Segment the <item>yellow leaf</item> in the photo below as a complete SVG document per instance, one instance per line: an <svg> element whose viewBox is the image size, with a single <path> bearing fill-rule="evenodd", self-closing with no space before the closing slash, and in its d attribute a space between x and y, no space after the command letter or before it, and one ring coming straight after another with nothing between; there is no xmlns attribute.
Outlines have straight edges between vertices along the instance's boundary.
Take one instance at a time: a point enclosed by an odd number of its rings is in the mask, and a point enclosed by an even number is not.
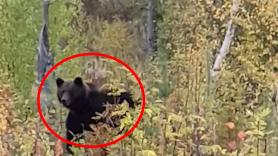
<svg viewBox="0 0 278 156"><path fill-rule="evenodd" d="M142 156L157 156L155 152L151 150L144 150L137 153L139 154L137 155Z"/></svg>

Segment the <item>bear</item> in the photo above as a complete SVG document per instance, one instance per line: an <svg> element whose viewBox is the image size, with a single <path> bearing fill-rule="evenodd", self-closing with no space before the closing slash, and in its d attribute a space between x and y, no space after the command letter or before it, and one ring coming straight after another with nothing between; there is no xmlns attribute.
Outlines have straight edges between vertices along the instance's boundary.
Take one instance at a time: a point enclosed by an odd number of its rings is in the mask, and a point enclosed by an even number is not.
<svg viewBox="0 0 278 156"><path fill-rule="evenodd" d="M119 95L108 95L107 92L98 90L92 83L84 82L81 77L77 77L72 81L65 81L61 78L56 78L57 91L58 101L65 107L69 110L65 123L66 125L66 136L67 140L72 141L75 136L82 134L84 130L93 131L90 125L92 124L96 124L100 121L94 120L91 118L97 116L96 112L101 113L105 110L105 104L109 103L110 104L120 104L126 101L129 105L130 108L134 108L135 103L132 98L132 94L129 92L123 92ZM66 148L69 153L73 154L72 150L70 149L71 145L67 143ZM74 140L80 139L79 137Z"/></svg>

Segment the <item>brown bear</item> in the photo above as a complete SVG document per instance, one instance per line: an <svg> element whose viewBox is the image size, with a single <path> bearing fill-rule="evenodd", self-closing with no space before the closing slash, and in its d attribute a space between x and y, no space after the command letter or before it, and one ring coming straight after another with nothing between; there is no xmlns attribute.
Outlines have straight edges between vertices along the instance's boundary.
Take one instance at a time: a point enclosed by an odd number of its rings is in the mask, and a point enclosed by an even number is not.
<svg viewBox="0 0 278 156"><path fill-rule="evenodd" d="M77 77L72 81L64 81L63 79L59 78L56 79L56 83L58 90L57 89L58 100L63 106L69 109L69 112L66 121L66 136L67 140L71 141L75 136L83 133L83 130L93 131L90 126L90 124L97 124L98 121L91 119L96 116L96 112L102 113L105 109L104 105L107 103L114 104L121 104L125 99L129 105L129 107L134 108L134 102L131 93L127 92L124 92L117 96L109 95L104 91L100 91L95 88L91 83L84 83L81 77ZM70 150L71 145L67 144L67 149L70 154L74 153ZM76 138L79 139L81 138Z"/></svg>

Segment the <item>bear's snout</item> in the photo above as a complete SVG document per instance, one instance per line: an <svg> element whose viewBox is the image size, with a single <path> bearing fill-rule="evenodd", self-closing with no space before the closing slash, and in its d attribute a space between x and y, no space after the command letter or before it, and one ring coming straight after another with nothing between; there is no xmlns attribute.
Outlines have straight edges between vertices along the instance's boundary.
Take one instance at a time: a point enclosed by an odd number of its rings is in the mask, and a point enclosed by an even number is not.
<svg viewBox="0 0 278 156"><path fill-rule="evenodd" d="M61 102L63 105L67 105L67 101L64 99L62 99Z"/></svg>
<svg viewBox="0 0 278 156"><path fill-rule="evenodd" d="M62 96L62 97L60 102L65 106L69 106L71 101L70 102L70 97L68 93L64 93Z"/></svg>

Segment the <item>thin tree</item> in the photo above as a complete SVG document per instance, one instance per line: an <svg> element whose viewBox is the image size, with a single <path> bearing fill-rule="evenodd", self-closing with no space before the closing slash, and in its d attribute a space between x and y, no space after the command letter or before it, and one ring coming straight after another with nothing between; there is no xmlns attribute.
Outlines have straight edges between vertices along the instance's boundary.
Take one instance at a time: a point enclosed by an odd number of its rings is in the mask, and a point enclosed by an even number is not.
<svg viewBox="0 0 278 156"><path fill-rule="evenodd" d="M211 70L211 72L210 74L212 78L212 80L215 80L219 74L221 70L222 65L226 55L229 53L229 49L234 35L235 30L235 26L233 22L233 19L237 12L239 8L239 1L237 0L233 0L233 4L231 10L230 16L230 20L229 20L227 25L227 29L224 40L222 44L219 52L216 57L216 59Z"/></svg>

